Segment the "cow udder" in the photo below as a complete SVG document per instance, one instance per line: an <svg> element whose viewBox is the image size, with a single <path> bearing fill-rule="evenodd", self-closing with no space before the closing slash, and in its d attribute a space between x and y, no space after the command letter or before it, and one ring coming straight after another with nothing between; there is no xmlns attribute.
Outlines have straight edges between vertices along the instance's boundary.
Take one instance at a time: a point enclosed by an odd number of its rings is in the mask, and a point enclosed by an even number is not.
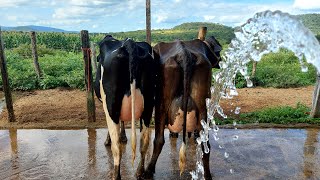
<svg viewBox="0 0 320 180"><path fill-rule="evenodd" d="M120 120L125 121L131 121L132 117L131 113L132 111L132 105L131 101L132 97L130 94L130 96L124 95L122 102L121 110L120 115ZM144 109L144 98L139 89L136 89L135 92L135 120L139 120L141 116Z"/></svg>

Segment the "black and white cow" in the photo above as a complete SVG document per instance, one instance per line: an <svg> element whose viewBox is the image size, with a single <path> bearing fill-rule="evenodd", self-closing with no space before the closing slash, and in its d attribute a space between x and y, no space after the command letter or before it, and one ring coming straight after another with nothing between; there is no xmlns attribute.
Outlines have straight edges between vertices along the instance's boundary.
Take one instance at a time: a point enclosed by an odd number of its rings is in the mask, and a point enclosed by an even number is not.
<svg viewBox="0 0 320 180"><path fill-rule="evenodd" d="M144 42L135 42L129 38L122 41L114 39L112 36L108 35L99 43L100 49L100 53L98 57L99 64L95 84L95 91L97 96L102 102L106 117L108 128L111 138L111 148L114 160L114 169L113 173L114 179L121 179L120 172L121 151L120 147L119 136L120 131L119 126L119 121L131 121L132 125L131 142L133 153L132 164L135 158L136 144L135 121L140 119L141 133L140 149L141 159L136 174L138 178L144 173L144 162L145 154L149 145L150 133L149 127L154 105L155 79L156 77L155 71L156 65L151 53L152 53L152 49L150 45Z"/></svg>
<svg viewBox="0 0 320 180"><path fill-rule="evenodd" d="M183 131L183 141L179 155L179 160L180 172L182 173L185 167L186 155L186 132L201 131L200 120L207 120L207 112L205 99L210 97L211 73L211 68L219 68L220 52L222 48L218 41L213 36L204 41L197 40L187 41L178 41L166 43L162 42L154 46L154 59L159 62L158 87L156 91L155 116L155 134L153 154L145 174L145 178L152 178L157 160L164 144L164 128L167 126L171 132L176 133ZM211 179L209 167L209 154L204 154L203 159L205 178Z"/></svg>

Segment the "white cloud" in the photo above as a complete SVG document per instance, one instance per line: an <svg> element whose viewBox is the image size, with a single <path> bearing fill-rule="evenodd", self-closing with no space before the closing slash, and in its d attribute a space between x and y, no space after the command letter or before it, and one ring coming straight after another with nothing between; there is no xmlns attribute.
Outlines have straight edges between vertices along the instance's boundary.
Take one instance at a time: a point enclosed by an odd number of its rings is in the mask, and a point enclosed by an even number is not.
<svg viewBox="0 0 320 180"><path fill-rule="evenodd" d="M7 18L9 21L16 21L18 17L14 15L8 15Z"/></svg>
<svg viewBox="0 0 320 180"><path fill-rule="evenodd" d="M0 0L0 8L7 7L17 7L23 5L28 4L28 0Z"/></svg>
<svg viewBox="0 0 320 180"><path fill-rule="evenodd" d="M212 15L205 15L203 16L205 21L210 21L214 20L216 16Z"/></svg>
<svg viewBox="0 0 320 180"><path fill-rule="evenodd" d="M157 13L159 14L155 14L154 17L156 18L156 22L159 23L165 22L168 18L167 14L163 13Z"/></svg>
<svg viewBox="0 0 320 180"><path fill-rule="evenodd" d="M63 0L0 0L0 12L4 15L0 17L1 25L13 26L18 24L27 24L44 25L72 30L77 30L85 28L96 31L115 32L123 30L128 30L145 29L145 0L71 0L67 1ZM231 2L227 0L199 0L195 1L187 0L151 0L151 8L152 28L170 28L185 22L207 21L211 22L224 24L230 26L235 26L244 23L257 12L260 12L268 9L273 11L279 10L293 14L300 14L320 11L320 0L291 0L291 2L287 0L281 0L277 1L271 0L244 2L239 0Z"/></svg>
<svg viewBox="0 0 320 180"><path fill-rule="evenodd" d="M295 0L294 3L294 5L292 5L296 8L301 9L320 9L320 1L318 0Z"/></svg>

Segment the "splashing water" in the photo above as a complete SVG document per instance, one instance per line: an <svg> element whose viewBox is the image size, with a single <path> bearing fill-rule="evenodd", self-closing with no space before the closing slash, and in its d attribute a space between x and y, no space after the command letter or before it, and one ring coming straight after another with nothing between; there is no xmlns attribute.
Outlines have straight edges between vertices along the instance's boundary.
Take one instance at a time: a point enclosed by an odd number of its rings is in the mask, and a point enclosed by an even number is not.
<svg viewBox="0 0 320 180"><path fill-rule="evenodd" d="M215 122L214 117L215 111L224 118L227 118L219 104L221 98L229 99L238 94L235 84L235 77L238 72L244 77L247 83L247 87L252 87L253 84L247 73L247 63L251 61L259 61L262 56L271 52L276 52L281 48L285 48L293 51L298 58L301 65L301 71L304 72L309 71L305 63L310 63L314 65L319 73L320 67L320 46L318 41L310 30L305 27L297 18L281 11L265 11L256 14L244 24L234 31L236 37L232 40L228 48L222 56L222 61L219 62L220 67L220 71L212 75L214 81L213 85L210 89L211 95L211 99L206 99L208 122L213 126L214 136L216 138L219 129ZM197 170L192 172L191 171L192 179L203 179L203 172L202 159L197 157ZM197 154L202 157L203 152L200 143L207 143L207 141L201 141L209 139L204 137L203 139L198 141ZM202 124L204 131L203 136L207 136L210 129L207 124ZM234 173L233 169L230 169L230 173Z"/></svg>

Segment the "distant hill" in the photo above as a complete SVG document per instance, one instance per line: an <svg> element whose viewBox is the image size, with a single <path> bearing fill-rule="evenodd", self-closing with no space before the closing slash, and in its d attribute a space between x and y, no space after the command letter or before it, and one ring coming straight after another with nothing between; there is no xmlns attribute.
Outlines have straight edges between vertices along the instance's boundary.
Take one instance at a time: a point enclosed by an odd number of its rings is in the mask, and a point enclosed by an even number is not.
<svg viewBox="0 0 320 180"><path fill-rule="evenodd" d="M297 15L297 16L307 28L308 28L315 34L320 34L320 14L305 14L301 15Z"/></svg>
<svg viewBox="0 0 320 180"><path fill-rule="evenodd" d="M193 23L184 23L178 26L176 26L171 29L158 29L152 30L152 40L153 44L160 42L168 42L173 41L178 39L183 40L191 40L196 39L198 35L198 31L200 26L205 26L208 28L207 31L207 37L212 35L216 37L219 41L222 44L226 44L230 43L233 38L235 37L233 28L219 24L213 23L195 22L191 22ZM145 41L146 37L145 32L145 30L139 30L137 31L120 32L112 33L108 33L110 34L117 38L122 39L129 37L133 38L134 40L141 41Z"/></svg>
<svg viewBox="0 0 320 180"><path fill-rule="evenodd" d="M45 32L69 32L62 29L54 28L50 27L40 26L28 25L30 26L23 26L11 27L7 27L1 26L1 30L6 31L28 31Z"/></svg>

